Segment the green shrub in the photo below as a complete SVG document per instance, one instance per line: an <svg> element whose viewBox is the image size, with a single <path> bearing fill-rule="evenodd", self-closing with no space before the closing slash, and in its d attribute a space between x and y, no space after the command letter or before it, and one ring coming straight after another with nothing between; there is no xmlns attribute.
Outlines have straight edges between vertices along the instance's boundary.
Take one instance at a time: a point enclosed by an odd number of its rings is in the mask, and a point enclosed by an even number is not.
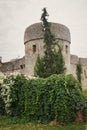
<svg viewBox="0 0 87 130"><path fill-rule="evenodd" d="M5 77L0 71L0 116L5 114L5 105L4 101L2 97L2 86L3 80Z"/></svg>
<svg viewBox="0 0 87 130"><path fill-rule="evenodd" d="M83 117L84 121L87 121L87 97L84 97L84 106L83 113Z"/></svg>
<svg viewBox="0 0 87 130"><path fill-rule="evenodd" d="M13 76L7 77L4 81L4 86L8 85L10 89L10 90L8 94L10 95L4 98L6 111L8 115L13 116L25 117L29 120L37 120L40 122L48 122L54 120L65 123L66 122L71 122L75 121L76 116L78 111L82 111L85 118L86 111L87 109L86 102L84 99L84 97L81 90L81 86L79 82L71 75L66 75L68 76L62 75L53 75L45 79L41 78L30 79L22 75L18 75L16 76L15 77ZM86 119L86 118L83 119L87 120ZM8 98L8 103L7 101Z"/></svg>
<svg viewBox="0 0 87 130"><path fill-rule="evenodd" d="M0 116L5 114L5 104L1 94L2 89L0 84Z"/></svg>

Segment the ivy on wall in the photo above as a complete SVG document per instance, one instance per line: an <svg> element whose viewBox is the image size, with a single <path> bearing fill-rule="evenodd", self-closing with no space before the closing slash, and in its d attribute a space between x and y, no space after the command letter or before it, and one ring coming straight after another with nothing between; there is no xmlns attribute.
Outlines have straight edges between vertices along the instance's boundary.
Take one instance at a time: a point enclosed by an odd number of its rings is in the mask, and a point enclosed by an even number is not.
<svg viewBox="0 0 87 130"><path fill-rule="evenodd" d="M77 64L76 72L77 76L77 78L81 84L81 80L82 68L81 64Z"/></svg>
<svg viewBox="0 0 87 130"><path fill-rule="evenodd" d="M1 98L3 99L5 106L5 111L6 115L13 116L25 117L29 119L30 121L34 120L42 122L47 122L55 120L59 122L63 122L63 123L76 121L75 120L78 111L84 112L84 117L86 116L87 110L87 99L84 100L84 98L82 92L80 88L81 87L79 82L71 75L53 75L47 78L41 78L29 79L29 78L22 75L18 75L16 76L10 76L5 78L7 79L4 79L2 86L1 84L2 91ZM0 99L0 106L2 113L4 109L2 106L2 102Z"/></svg>

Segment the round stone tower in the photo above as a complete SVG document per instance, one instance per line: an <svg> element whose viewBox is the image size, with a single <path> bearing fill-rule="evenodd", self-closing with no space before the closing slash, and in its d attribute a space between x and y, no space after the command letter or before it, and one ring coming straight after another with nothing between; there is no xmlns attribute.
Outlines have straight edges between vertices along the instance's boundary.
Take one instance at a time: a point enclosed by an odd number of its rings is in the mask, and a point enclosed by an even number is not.
<svg viewBox="0 0 87 130"><path fill-rule="evenodd" d="M44 55L44 47L43 47L45 43L43 41L43 34L42 27L41 23L37 23L35 24L34 24L30 26L27 28L26 28L24 36L25 52L25 73L26 75L30 75L33 76L34 74L34 68L38 53L39 54L42 56ZM63 55L65 61L66 73L69 73L70 65L70 45L71 41L70 37L70 33L69 29L65 26L61 24L55 23L51 23L51 31L53 35L54 33L57 43L58 44L62 47L62 51Z"/></svg>

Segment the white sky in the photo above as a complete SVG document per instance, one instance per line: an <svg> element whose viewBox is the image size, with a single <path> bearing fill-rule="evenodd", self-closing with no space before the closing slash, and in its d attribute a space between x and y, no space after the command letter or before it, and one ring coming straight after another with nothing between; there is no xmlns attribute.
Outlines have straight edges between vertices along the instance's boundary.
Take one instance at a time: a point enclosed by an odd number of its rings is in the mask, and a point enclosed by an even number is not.
<svg viewBox="0 0 87 130"><path fill-rule="evenodd" d="M25 54L24 49L25 51L24 42L24 32L26 27L36 22L40 22L40 18L42 13L42 9L43 7L47 7L47 10L50 16L49 17L48 21L51 22L55 22L60 23L65 25L70 29L71 35L71 54L74 54L80 56L78 57L82 57L87 58L87 0L0 0L0 56L2 56L3 60L4 61L8 61L11 59L12 59L24 56Z"/></svg>

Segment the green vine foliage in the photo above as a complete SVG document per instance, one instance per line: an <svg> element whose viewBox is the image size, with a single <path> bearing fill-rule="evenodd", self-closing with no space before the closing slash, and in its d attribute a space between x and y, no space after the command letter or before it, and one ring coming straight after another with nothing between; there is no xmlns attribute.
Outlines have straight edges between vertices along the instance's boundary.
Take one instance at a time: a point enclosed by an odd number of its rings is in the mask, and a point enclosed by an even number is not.
<svg viewBox="0 0 87 130"><path fill-rule="evenodd" d="M0 86L0 116L5 114L5 104L1 94L2 90L1 83Z"/></svg>
<svg viewBox="0 0 87 130"><path fill-rule="evenodd" d="M77 64L77 71L76 69L77 73L77 78L81 84L81 80L82 68L81 64Z"/></svg>
<svg viewBox="0 0 87 130"><path fill-rule="evenodd" d="M87 97L84 97L84 104L83 115L84 121L87 121Z"/></svg>
<svg viewBox="0 0 87 130"><path fill-rule="evenodd" d="M71 75L66 75L68 76L62 75L57 75L55 74L45 79L43 78L29 79L22 75L17 75L16 77L12 78L9 79L11 79L10 90L8 104L8 109L5 109L10 111L9 113L6 111L9 116L16 116L29 118L27 119L31 121L34 120L36 120L40 122L47 122L55 120L62 123L72 122L75 121L76 115L78 111L80 111L84 112L84 118L87 108L86 104L86 100L85 102L84 99L82 92L80 88L81 86L79 82ZM5 86L8 82L8 80L9 78L6 78L4 82Z"/></svg>

